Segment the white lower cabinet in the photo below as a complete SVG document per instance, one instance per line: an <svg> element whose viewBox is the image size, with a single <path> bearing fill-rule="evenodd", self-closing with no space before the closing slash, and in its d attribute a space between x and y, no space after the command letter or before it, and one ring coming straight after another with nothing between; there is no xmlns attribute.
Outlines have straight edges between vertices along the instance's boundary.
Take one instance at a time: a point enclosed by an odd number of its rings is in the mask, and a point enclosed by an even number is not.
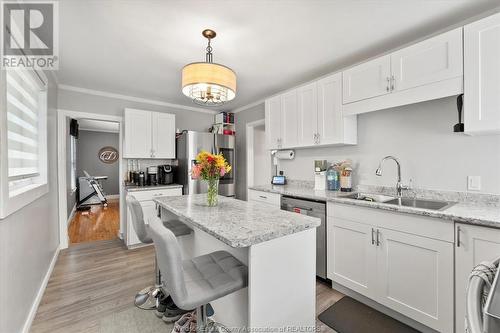
<svg viewBox="0 0 500 333"><path fill-rule="evenodd" d="M248 189L248 201L251 202L256 202L262 204L268 205L276 208L280 208L281 204L281 196L280 194L272 193L267 192Z"/></svg>
<svg viewBox="0 0 500 333"><path fill-rule="evenodd" d="M466 290L470 273L474 267L484 261L492 261L500 256L500 229L493 229L491 228L457 223L455 227L456 229L455 262L455 286L456 332L465 332L465 326L464 322L466 305Z"/></svg>
<svg viewBox="0 0 500 333"><path fill-rule="evenodd" d="M376 270L376 252L371 242L371 235L373 228L369 225L346 220L340 218L335 220L335 223L330 226L330 231L327 237L327 246L331 246L331 251L328 251L327 258L331 264L328 268L327 273L327 277L332 280L359 293L371 298L376 296L375 288L376 280L375 272ZM330 259L331 254L333 255Z"/></svg>
<svg viewBox="0 0 500 333"><path fill-rule="evenodd" d="M133 195L139 202L143 210L144 222L149 225L150 220L157 217L156 205L153 200L155 197L168 196L178 196L182 195L182 188L165 188L163 189L146 189L138 191L129 192L128 195ZM126 244L129 248L141 245L141 241L138 239L137 235L134 230L132 223L130 211L127 206L126 212L127 212Z"/></svg>
<svg viewBox="0 0 500 333"><path fill-rule="evenodd" d="M419 217L367 208L329 203L328 209L327 254L328 260L327 275L331 280L431 328L440 332L453 333L453 292L453 222L423 217Z"/></svg>
<svg viewBox="0 0 500 333"><path fill-rule="evenodd" d="M387 229L378 229L379 235L379 244L377 252L377 278L378 284L377 293L378 302L423 324L442 332L453 332L453 244L443 241Z"/></svg>

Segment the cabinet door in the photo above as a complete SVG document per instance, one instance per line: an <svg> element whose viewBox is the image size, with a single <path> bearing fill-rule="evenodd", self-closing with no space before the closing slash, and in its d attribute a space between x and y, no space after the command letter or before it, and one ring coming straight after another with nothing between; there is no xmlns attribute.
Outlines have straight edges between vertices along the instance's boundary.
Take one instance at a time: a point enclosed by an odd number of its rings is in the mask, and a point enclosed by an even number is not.
<svg viewBox="0 0 500 333"><path fill-rule="evenodd" d="M129 109L125 109L124 113L125 115L125 124L124 143L125 147L124 158L151 158L152 152L152 142L151 138L152 126L152 112L143 110Z"/></svg>
<svg viewBox="0 0 500 333"><path fill-rule="evenodd" d="M441 81L453 78L463 76L463 64L462 27L456 29L423 41L395 52L391 54L391 73L392 71L391 91L400 91Z"/></svg>
<svg viewBox="0 0 500 333"><path fill-rule="evenodd" d="M318 96L318 119L317 119L319 139L320 144L326 144L341 143L343 140L344 122L342 112L342 91L341 72L322 79L317 82Z"/></svg>
<svg viewBox="0 0 500 333"><path fill-rule="evenodd" d="M466 291L468 283L468 278L470 273L474 267L484 261L492 261L500 256L500 229L494 229L485 227L462 224L455 224L455 230L456 241L455 250L455 281L456 291L455 298L456 320L456 332L465 332L464 323L466 304Z"/></svg>
<svg viewBox="0 0 500 333"><path fill-rule="evenodd" d="M473 134L477 134L500 133L500 127L500 19L500 13L499 13L465 26L464 31L464 121L465 132Z"/></svg>
<svg viewBox="0 0 500 333"><path fill-rule="evenodd" d="M316 81L307 85L300 87L297 92L298 98L298 106L299 122L298 120L299 142L299 146L310 146L316 144L317 124L318 117L317 110L317 88Z"/></svg>
<svg viewBox="0 0 500 333"><path fill-rule="evenodd" d="M440 332L453 332L453 244L447 242L386 229L379 229L380 241L377 252L377 298L378 302Z"/></svg>
<svg viewBox="0 0 500 333"><path fill-rule="evenodd" d="M279 149L280 142L281 138L281 96L275 96L265 101L265 128L266 140L268 149Z"/></svg>
<svg viewBox="0 0 500 333"><path fill-rule="evenodd" d="M333 281L351 289L365 296L372 298L375 296L376 274L376 245L372 244L372 232L373 228L369 225L359 223L336 217L328 217L327 242L327 256L328 260L327 277Z"/></svg>
<svg viewBox="0 0 500 333"><path fill-rule="evenodd" d="M280 148L287 148L294 147L298 146L298 124L299 120L298 113L298 105L297 90L295 89L281 95L281 118L282 122L281 126L282 140Z"/></svg>
<svg viewBox="0 0 500 333"><path fill-rule="evenodd" d="M390 56L388 55L367 62L354 67L347 70L342 73L343 77L343 104L349 103L366 99L386 94L390 92L390 77L391 73L390 62Z"/></svg>
<svg viewBox="0 0 500 333"><path fill-rule="evenodd" d="M166 113L152 112L152 154L154 158L171 159L175 159L175 115Z"/></svg>

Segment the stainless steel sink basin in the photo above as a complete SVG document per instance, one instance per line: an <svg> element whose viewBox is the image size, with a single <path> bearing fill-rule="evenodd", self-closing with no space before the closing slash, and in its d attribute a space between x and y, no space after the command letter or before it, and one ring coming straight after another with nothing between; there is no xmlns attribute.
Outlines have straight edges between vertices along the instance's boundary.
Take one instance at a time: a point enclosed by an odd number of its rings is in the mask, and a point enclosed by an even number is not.
<svg viewBox="0 0 500 333"><path fill-rule="evenodd" d="M433 210L442 210L446 209L450 207L455 203L451 202L432 200L421 199L409 198L395 198L391 200L385 201L386 204L390 204L402 206L419 208Z"/></svg>
<svg viewBox="0 0 500 333"><path fill-rule="evenodd" d="M373 194L356 192L352 194L348 195L342 197L352 199L366 201L384 203L392 200L396 198L392 196L383 195L379 194Z"/></svg>

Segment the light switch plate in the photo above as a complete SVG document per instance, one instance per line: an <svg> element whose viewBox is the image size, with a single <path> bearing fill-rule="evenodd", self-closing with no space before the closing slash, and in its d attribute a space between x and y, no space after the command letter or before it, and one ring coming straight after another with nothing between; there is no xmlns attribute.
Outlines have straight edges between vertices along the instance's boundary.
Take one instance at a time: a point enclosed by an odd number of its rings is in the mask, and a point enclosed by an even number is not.
<svg viewBox="0 0 500 333"><path fill-rule="evenodd" d="M481 188L481 177L479 176L468 176L467 181L468 181L467 186L468 190L475 191L479 191Z"/></svg>

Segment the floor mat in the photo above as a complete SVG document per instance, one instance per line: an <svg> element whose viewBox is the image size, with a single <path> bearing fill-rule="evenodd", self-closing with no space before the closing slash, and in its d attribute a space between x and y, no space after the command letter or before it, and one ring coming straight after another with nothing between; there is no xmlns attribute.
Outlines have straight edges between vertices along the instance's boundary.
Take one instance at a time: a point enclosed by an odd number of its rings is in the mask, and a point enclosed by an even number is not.
<svg viewBox="0 0 500 333"><path fill-rule="evenodd" d="M150 310L142 310L132 306L131 308L117 313L115 313L101 319L99 324L99 333L154 333L163 332L170 333L173 327L173 324L168 324L164 322L159 318L155 316L154 311Z"/></svg>
<svg viewBox="0 0 500 333"><path fill-rule="evenodd" d="M319 315L318 319L339 333L371 333L375 332L380 333L420 333L420 332L386 315L351 298L346 296L341 299Z"/></svg>

